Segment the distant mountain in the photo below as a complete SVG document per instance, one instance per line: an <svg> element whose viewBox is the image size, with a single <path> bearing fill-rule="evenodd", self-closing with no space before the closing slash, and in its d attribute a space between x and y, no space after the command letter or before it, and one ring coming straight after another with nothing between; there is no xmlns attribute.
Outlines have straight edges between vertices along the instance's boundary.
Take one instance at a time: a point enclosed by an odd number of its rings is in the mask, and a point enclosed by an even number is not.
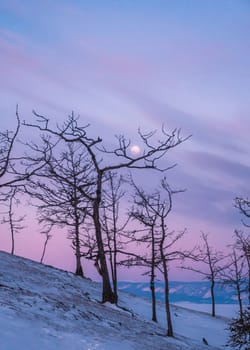
<svg viewBox="0 0 250 350"><path fill-rule="evenodd" d="M172 303L177 302L190 302L195 303L210 304L211 302L210 286L208 281L192 282L188 282L170 281L170 300ZM140 297L151 298L151 292L149 283L145 282L123 282L118 283L119 289ZM217 304L236 304L237 302L235 291L232 287L228 286L217 285L215 288L215 296ZM157 300L162 301L164 300L164 282L156 282L155 286L156 290ZM244 294L244 299L248 298Z"/></svg>

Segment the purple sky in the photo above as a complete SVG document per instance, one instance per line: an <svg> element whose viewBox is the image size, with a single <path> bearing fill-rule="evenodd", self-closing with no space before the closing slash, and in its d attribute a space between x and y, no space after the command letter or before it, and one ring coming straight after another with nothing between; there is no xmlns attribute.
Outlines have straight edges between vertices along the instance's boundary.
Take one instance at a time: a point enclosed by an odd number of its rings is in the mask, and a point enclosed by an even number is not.
<svg viewBox="0 0 250 350"><path fill-rule="evenodd" d="M221 249L231 242L234 229L240 226L240 217L233 207L233 198L238 195L249 195L250 159L249 133L250 129L250 2L245 0L227 0L213 1L209 0L115 1L88 1L44 0L39 2L28 0L0 0L0 97L1 129L14 127L15 119L15 104L19 104L21 119L30 119L32 109L61 121L73 110L81 115L83 123L90 122L94 131L105 138L117 133L123 133L133 139L139 125L147 130L159 128L163 122L169 130L181 127L184 135L193 134L192 138L171 154L170 161L178 162L178 167L169 174L169 181L174 187L187 189L186 193L179 195L171 221L173 228L179 229L187 227L189 236L183 244L198 242L201 229L210 234L211 241ZM26 228L25 238L18 239L17 253L37 258L41 247L30 241L30 234ZM61 242L66 257L62 263L59 251L54 254L56 247L56 239L62 239L59 234L51 242L50 253L47 261L68 268L73 260L67 247ZM8 249L7 237L3 248Z"/></svg>

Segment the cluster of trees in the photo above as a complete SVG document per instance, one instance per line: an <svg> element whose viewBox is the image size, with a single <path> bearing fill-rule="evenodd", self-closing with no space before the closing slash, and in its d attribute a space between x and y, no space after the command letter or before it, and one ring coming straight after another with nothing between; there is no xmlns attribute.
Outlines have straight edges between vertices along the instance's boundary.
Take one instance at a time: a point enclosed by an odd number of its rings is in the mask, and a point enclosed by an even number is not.
<svg viewBox="0 0 250 350"><path fill-rule="evenodd" d="M39 223L43 225L42 233L46 235L41 260L43 260L48 242L51 236L51 231L54 226L66 227L76 256L76 274L83 276L84 270L81 261L82 257L93 260L98 272L102 279L102 302L117 303L118 298L117 287L117 263L130 264L132 257L138 261L148 263L149 259L147 255L143 256L131 252L128 246L134 239L139 240L135 231L126 228L129 221L136 218L136 212L142 210L139 200L122 223L120 212L121 200L125 194L124 187L132 185L135 191L135 196L139 196L140 190L136 186L133 180L133 171L155 172L164 173L175 165L164 166L164 158L171 150L184 142L189 137L183 138L180 134L180 130L173 130L170 134L162 127L160 134L155 131L144 133L139 129L138 134L143 150L138 154L131 153L130 149L131 143L122 134L116 137L117 145L110 150L100 137L92 137L89 131L89 125L80 126L79 119L72 114L62 125L53 125L49 119L34 112L35 123L22 123L16 110L17 126L15 132L6 131L0 133L0 175L1 181L0 186L2 199L9 200L9 215L4 218L4 222L9 222L12 229L12 253L14 253L14 235L21 227L22 218L16 218L12 206L13 202L18 197L28 195L37 209ZM166 284L166 295L168 299L168 261L176 256L177 252L167 253L173 243L182 236L183 232L175 236L173 232L169 232L166 223L166 218L172 207L172 192L164 178L158 190L152 194L152 198L155 203L148 203L156 214L148 213L156 216L156 225L151 231L157 243L154 247L155 253L153 265L163 273ZM18 136L21 127L30 129L38 132L39 138L32 137L35 141L20 141L26 152L18 156L14 156L13 148ZM170 319L169 303L166 308L169 325L168 335L173 335ZM144 243L149 246L151 241L145 237ZM162 198L160 190L166 192L166 198Z"/></svg>
<svg viewBox="0 0 250 350"><path fill-rule="evenodd" d="M13 207L20 199L28 195L32 203L37 209L38 222L42 225L42 233L45 237L41 260L43 262L48 242L52 235L51 230L55 227L66 228L69 239L76 258L76 274L84 277L84 266L82 266L82 257L92 260L102 280L102 302L118 303L117 270L119 265L131 267L136 266L143 266L149 278L152 298L152 320L157 322L155 283L156 277L162 275L165 287L165 298L167 329L167 336L174 336L169 299L169 268L173 260L181 261L181 267L202 274L204 278L210 281L212 302L212 316L215 316L215 283L229 284L235 288L239 303L240 319L244 319L245 312L242 302L242 292L248 292L248 299L250 304L250 269L249 236L240 231L235 231L235 243L231 248L231 253L226 255L214 250L204 232L201 236L202 244L188 251L178 249L178 243L185 234L186 229L176 232L168 227L168 217L172 209L175 196L184 191L172 189L166 180L166 172L175 165L164 167L166 155L189 138L182 137L179 130L174 130L169 134L163 127L159 136L155 131L144 133L139 129L138 134L142 149L140 153L135 154L130 151L131 143L122 134L116 137L117 145L110 149L106 146L101 138L92 136L88 125L80 125L79 119L72 114L62 125L55 125L47 118L34 112L35 121L31 123L21 122L16 110L17 125L15 131L0 132L0 195L7 208L2 222L10 223L12 243L11 252L14 253L15 233L21 230L23 217L16 217ZM15 158L13 149L22 126L39 133L33 142L22 141L22 146L26 152ZM135 172L150 172L154 185L152 191L147 191L135 182ZM249 201L237 197L235 204L245 217L250 217ZM125 197L129 195L132 203L124 215L121 211Z"/></svg>

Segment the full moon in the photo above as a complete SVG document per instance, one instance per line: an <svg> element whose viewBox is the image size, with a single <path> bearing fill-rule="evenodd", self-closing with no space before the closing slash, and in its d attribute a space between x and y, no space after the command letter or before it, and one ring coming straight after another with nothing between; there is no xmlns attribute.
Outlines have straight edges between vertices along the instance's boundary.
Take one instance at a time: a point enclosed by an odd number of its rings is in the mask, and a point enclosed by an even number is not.
<svg viewBox="0 0 250 350"><path fill-rule="evenodd" d="M138 155L141 151L140 147L137 145L133 145L133 147L132 145L130 149L131 153L132 153L136 155Z"/></svg>

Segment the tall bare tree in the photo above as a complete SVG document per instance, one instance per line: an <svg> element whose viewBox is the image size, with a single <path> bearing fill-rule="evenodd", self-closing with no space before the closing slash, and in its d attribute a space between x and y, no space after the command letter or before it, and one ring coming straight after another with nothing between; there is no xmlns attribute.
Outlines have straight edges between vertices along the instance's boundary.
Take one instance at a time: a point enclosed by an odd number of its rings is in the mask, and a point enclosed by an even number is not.
<svg viewBox="0 0 250 350"><path fill-rule="evenodd" d="M242 294L245 290L246 272L245 265L245 261L240 253L240 252L237 251L237 247L233 245L232 250L232 251L229 255L227 264L224 269L220 272L220 279L223 283L223 284L231 286L235 289L238 302L239 306L239 314L241 318L243 317L243 313Z"/></svg>
<svg viewBox="0 0 250 350"><path fill-rule="evenodd" d="M62 126L51 127L49 119L34 112L38 122L33 124L25 123L26 126L36 128L54 138L59 142L72 143L81 144L85 149L91 161L95 174L95 195L92 199L93 213L93 218L98 249L98 259L100 263L100 270L102 277L103 286L102 295L102 301L115 303L115 296L111 286L104 245L100 217L103 189L103 183L107 172L122 169L130 169L153 170L164 171L175 166L173 165L162 170L159 165L159 160L165 156L169 151L184 142L188 137L184 138L180 137L180 130L173 130L170 134L162 127L161 138L155 142L155 132L144 133L138 130L139 137L144 146L144 150L139 154L131 154L130 149L130 141L126 139L123 135L117 136L118 146L110 150L104 145L101 137L94 138L88 135L88 125L80 126L76 117L72 114ZM80 188L84 196L85 194L84 189Z"/></svg>
<svg viewBox="0 0 250 350"><path fill-rule="evenodd" d="M167 325L167 335L171 337L174 335L171 315L169 295L169 269L171 261L179 259L182 255L182 252L173 249L175 244L184 234L185 230L177 233L174 231L169 231L167 222L168 216L172 209L172 201L173 195L183 191L173 191L168 184L165 177L161 181L161 186L151 194L146 194L144 190L133 184L136 191L134 201L136 206L132 211L131 215L142 224L149 229L147 234L140 238L140 241L143 241L150 246L150 259L143 258L143 261L150 265L150 282L152 298L152 319L156 322L155 287L154 289L155 270L158 269L163 274L165 295L165 306Z"/></svg>
<svg viewBox="0 0 250 350"><path fill-rule="evenodd" d="M160 192L157 199L157 208L156 212L160 222L159 226L160 232L160 239L159 248L161 263L159 266L159 268L163 274L165 285L165 305L167 321L168 326L167 335L172 337L174 335L173 331L173 327L171 317L170 303L169 296L169 265L171 261L178 260L181 256L181 252L177 250L172 250L176 242L181 239L185 232L185 230L181 231L177 233L174 231L169 231L167 223L167 218L172 209L172 199L174 194L181 192L182 191L175 191L171 190L171 189L166 181L166 177L161 181L161 186L165 196L162 198Z"/></svg>
<svg viewBox="0 0 250 350"><path fill-rule="evenodd" d="M196 252L191 253L188 258L193 260L202 265L201 267L189 266L185 265L181 268L196 272L202 275L204 279L210 281L210 288L212 307L211 314L214 318L216 314L215 311L215 304L216 306L215 297L215 285L218 278L219 281L219 275L224 268L225 268L225 264L222 264L223 259L225 259L224 254L220 251L215 250L210 244L208 239L208 235L203 232L201 234L201 238L203 245L196 247Z"/></svg>
<svg viewBox="0 0 250 350"><path fill-rule="evenodd" d="M115 299L115 303L119 302L118 301L118 277L117 273L118 261L118 254L123 248L122 240L123 234L129 220L129 216L122 216L121 211L121 202L125 195L125 192L122 188L123 181L123 177L114 172L107 172L106 177L107 177L104 188L103 193L102 205L101 212L101 221L102 227L104 234L104 244L105 242L109 262Z"/></svg>
<svg viewBox="0 0 250 350"><path fill-rule="evenodd" d="M138 222L146 229L140 230L140 237L138 237L138 230L135 231L133 235L132 240L138 244L144 243L150 250L149 256L146 255L134 258L130 259L130 265L133 261L136 265L148 266L150 270L145 273L150 275L150 284L152 307L152 321L157 322L156 301L155 281L157 264L158 262L156 258L157 242L156 236L157 218L155 211L152 211L151 205L154 199L154 195L148 194L142 189L137 186L131 178L131 181L135 191L133 198L133 202L134 204L130 212L130 217Z"/></svg>

